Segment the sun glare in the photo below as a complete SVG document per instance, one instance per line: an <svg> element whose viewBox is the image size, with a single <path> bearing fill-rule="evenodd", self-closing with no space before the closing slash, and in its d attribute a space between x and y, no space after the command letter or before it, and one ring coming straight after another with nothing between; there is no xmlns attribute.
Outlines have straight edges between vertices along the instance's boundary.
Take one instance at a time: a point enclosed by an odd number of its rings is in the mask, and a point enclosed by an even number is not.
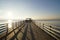
<svg viewBox="0 0 60 40"><path fill-rule="evenodd" d="M8 19L13 19L13 13L9 11L7 13Z"/></svg>
<svg viewBox="0 0 60 40"><path fill-rule="evenodd" d="M12 20L8 20L8 28L12 28Z"/></svg>

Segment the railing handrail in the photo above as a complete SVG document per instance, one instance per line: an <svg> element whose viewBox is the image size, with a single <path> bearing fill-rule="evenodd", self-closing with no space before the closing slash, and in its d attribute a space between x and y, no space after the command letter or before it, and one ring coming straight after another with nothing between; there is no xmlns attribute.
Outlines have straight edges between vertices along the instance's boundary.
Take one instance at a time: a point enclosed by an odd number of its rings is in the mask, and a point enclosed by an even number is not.
<svg viewBox="0 0 60 40"><path fill-rule="evenodd" d="M55 29L56 28L54 28L44 25L45 27L54 31L60 33L60 31Z"/></svg>
<svg viewBox="0 0 60 40"><path fill-rule="evenodd" d="M52 31L45 27L43 28L48 31L57 36L60 37L59 34L56 33Z"/></svg>
<svg viewBox="0 0 60 40"><path fill-rule="evenodd" d="M44 25L46 24L43 24L44 28L43 26L43 30L47 30L45 31L49 32L48 35L50 32L51 37L53 35L54 38L59 39L60 37L59 33L60 35L60 31L56 29L53 28L55 27ZM51 36L51 34L52 34L52 35Z"/></svg>
<svg viewBox="0 0 60 40"><path fill-rule="evenodd" d="M6 32L6 29L5 24L0 24L0 35L5 32Z"/></svg>
<svg viewBox="0 0 60 40"><path fill-rule="evenodd" d="M5 33L7 34L1 37L0 38L1 39L3 39L13 32L15 32L13 31L20 28L17 26L20 26L24 24L20 22L19 23L19 24L14 24L14 27L16 25L16 28L13 28L13 30L9 32L8 31L8 27L7 28L8 25L9 24L4 24L3 28L4 27L6 27L6 28L5 32L6 31ZM19 22L14 22L14 23L18 23ZM21 23L22 24L20 24L20 23ZM1 25L1 27L2 27L2 26ZM2 30L3 30L3 29L2 28ZM0 29L0 31L1 31L1 30ZM6 25L7 25L7 26L6 26Z"/></svg>
<svg viewBox="0 0 60 40"><path fill-rule="evenodd" d="M37 22L36 21L36 25L46 32L47 33L58 40L60 39L60 31L58 30L60 27L58 27L51 25L47 25L43 23ZM37 23L38 23L38 24L37 25ZM56 30L56 28L57 28L57 29Z"/></svg>

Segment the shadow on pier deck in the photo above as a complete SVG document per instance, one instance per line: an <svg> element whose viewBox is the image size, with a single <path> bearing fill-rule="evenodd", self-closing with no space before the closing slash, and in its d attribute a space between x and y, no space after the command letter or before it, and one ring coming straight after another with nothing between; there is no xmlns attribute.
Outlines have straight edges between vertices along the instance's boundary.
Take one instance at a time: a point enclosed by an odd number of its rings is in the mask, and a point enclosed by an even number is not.
<svg viewBox="0 0 60 40"><path fill-rule="evenodd" d="M55 40L57 39L55 39L51 36L49 35L41 29L36 25L34 24L36 23L30 22L23 22L23 24L19 25L21 26L15 29L11 32L7 34L7 36L2 37L0 40ZM6 39L4 39L4 38L5 38Z"/></svg>

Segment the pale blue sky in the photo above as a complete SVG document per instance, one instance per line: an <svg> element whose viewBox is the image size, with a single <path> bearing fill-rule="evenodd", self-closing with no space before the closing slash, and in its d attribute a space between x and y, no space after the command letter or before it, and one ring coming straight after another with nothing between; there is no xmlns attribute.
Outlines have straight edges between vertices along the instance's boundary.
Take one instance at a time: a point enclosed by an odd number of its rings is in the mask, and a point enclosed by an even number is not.
<svg viewBox="0 0 60 40"><path fill-rule="evenodd" d="M30 17L28 18L39 19L60 19L60 0L0 0L0 18L2 19L6 19L10 18L15 19L21 18L22 19L26 18ZM10 15L11 17L9 17ZM12 16L12 15L13 15L14 16Z"/></svg>

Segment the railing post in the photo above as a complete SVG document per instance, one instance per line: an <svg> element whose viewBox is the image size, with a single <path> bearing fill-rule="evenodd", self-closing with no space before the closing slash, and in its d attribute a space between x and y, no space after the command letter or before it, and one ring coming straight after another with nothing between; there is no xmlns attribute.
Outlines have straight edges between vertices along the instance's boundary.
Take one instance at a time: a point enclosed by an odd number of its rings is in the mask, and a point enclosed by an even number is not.
<svg viewBox="0 0 60 40"><path fill-rule="evenodd" d="M8 23L6 26L6 35L5 40L7 40L8 28Z"/></svg>
<svg viewBox="0 0 60 40"><path fill-rule="evenodd" d="M41 27L41 23L40 22L40 26L39 29Z"/></svg>
<svg viewBox="0 0 60 40"><path fill-rule="evenodd" d="M51 31L52 26L49 26L50 28Z"/></svg>
<svg viewBox="0 0 60 40"><path fill-rule="evenodd" d="M44 28L44 22L43 24L43 30Z"/></svg>

